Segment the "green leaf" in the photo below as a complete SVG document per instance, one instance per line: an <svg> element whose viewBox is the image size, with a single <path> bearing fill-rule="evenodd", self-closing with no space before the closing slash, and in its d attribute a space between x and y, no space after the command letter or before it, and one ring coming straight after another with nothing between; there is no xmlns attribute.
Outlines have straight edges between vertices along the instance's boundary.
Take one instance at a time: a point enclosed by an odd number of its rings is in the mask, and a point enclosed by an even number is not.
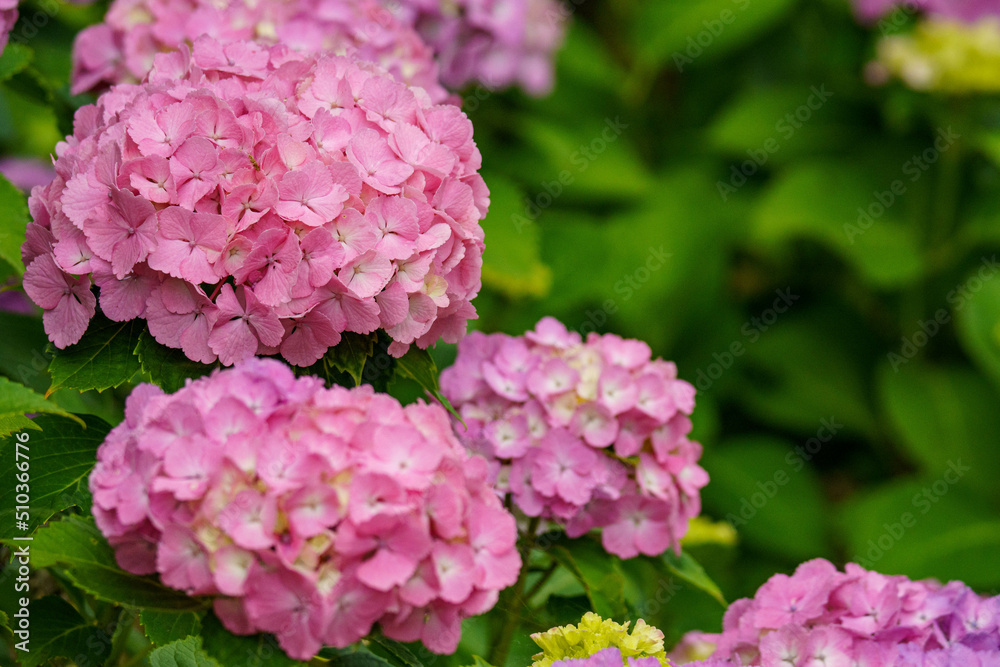
<svg viewBox="0 0 1000 667"><path fill-rule="evenodd" d="M331 348L326 357L331 365L338 370L348 374L355 381L355 386L359 386L362 382L362 377L367 360L372 357L375 343L378 338L373 334L361 334L345 332L340 342L335 347Z"/></svg>
<svg viewBox="0 0 1000 667"><path fill-rule="evenodd" d="M955 308L957 312L957 331L963 347L982 370L993 379L995 386L1000 387L1000 280L983 281L982 289L967 299L963 298Z"/></svg>
<svg viewBox="0 0 1000 667"><path fill-rule="evenodd" d="M959 482L988 498L1000 499L996 481L1000 473L1000 460L993 450L983 447L984 443L994 443L1000 430L1000 412L996 408L1000 401L1000 395L984 378L964 368L950 367L934 368L915 361L893 368L893 364L884 365L879 376L879 393L893 428L906 451L928 476L941 477L955 462L972 468Z"/></svg>
<svg viewBox="0 0 1000 667"><path fill-rule="evenodd" d="M18 659L21 667L35 667L52 664L56 659L65 658L77 664L98 665L103 664L110 639L100 628L84 619L69 603L57 596L51 596L30 601L29 612L32 622L29 652L18 652Z"/></svg>
<svg viewBox="0 0 1000 667"><path fill-rule="evenodd" d="M417 657L406 645L376 633L369 637L367 641L367 648L375 654L383 658L396 667L424 667L423 664Z"/></svg>
<svg viewBox="0 0 1000 667"><path fill-rule="evenodd" d="M78 343L63 350L54 350L49 370L52 380L48 394L62 388L70 388L84 391L93 389L99 391L120 386L131 379L140 371L141 365L135 352L146 323L140 319L124 322L112 322L99 313L91 322L87 331Z"/></svg>
<svg viewBox="0 0 1000 667"><path fill-rule="evenodd" d="M354 653L344 654L333 657L327 664L331 667L386 667L391 664L382 658L371 653L363 652L359 651Z"/></svg>
<svg viewBox="0 0 1000 667"><path fill-rule="evenodd" d="M204 364L191 360L180 350L167 347L157 342L148 331L144 330L140 335L135 351L142 369L152 381L168 393L173 393L184 387L188 379L192 380L208 375L219 366L215 364Z"/></svg>
<svg viewBox="0 0 1000 667"><path fill-rule="evenodd" d="M461 417L453 407L446 397L441 393L438 379L439 372L433 359L427 350L421 349L415 345L411 345L407 353L402 357L396 360L396 369L403 377L407 377L415 381L427 392L433 396L457 419L461 421Z"/></svg>
<svg viewBox="0 0 1000 667"><path fill-rule="evenodd" d="M83 420L76 416L71 414L25 386L11 381L6 378L0 377L0 437L4 437L16 431L28 428L38 430L38 426L24 415L31 413L38 413L59 415L77 422L81 427L85 426Z"/></svg>
<svg viewBox="0 0 1000 667"><path fill-rule="evenodd" d="M147 637L157 646L164 646L173 642L182 640L190 636L199 634L201 627L201 622L199 614L191 612L176 613L145 609L140 614L141 622Z"/></svg>
<svg viewBox="0 0 1000 667"><path fill-rule="evenodd" d="M50 109L55 116L60 133L67 136L73 134L73 124L75 107L65 91L57 86L45 75L32 65L28 65L7 80L6 84L16 92L41 105Z"/></svg>
<svg viewBox="0 0 1000 667"><path fill-rule="evenodd" d="M851 162L824 161L797 164L796 168L783 172L764 194L754 214L754 227L758 240L767 245L782 244L797 238L809 238L822 243L852 265L873 284L882 287L897 287L911 282L923 273L924 267L915 225L907 218L906 209L920 203L915 195L906 196L913 184L898 178L902 172L897 171L886 174L880 169ZM898 195L886 190L896 181L904 194ZM873 206L883 212L873 219L866 211ZM875 198L877 192L883 195L888 207L883 207Z"/></svg>
<svg viewBox="0 0 1000 667"><path fill-rule="evenodd" d="M26 227L29 220L29 212L24 194L8 181L4 176L0 175L0 258L7 262L19 275L23 275L25 268L21 258L20 249L24 241Z"/></svg>
<svg viewBox="0 0 1000 667"><path fill-rule="evenodd" d="M28 433L27 446L15 447L16 438L7 438L0 449L0 477L11 482L0 486L0 534L6 536L25 533L14 529L16 505L16 493L15 476L22 473L17 466L27 461L31 500L29 504L30 523L32 527L40 526L57 512L75 506L90 510L90 494L87 487L87 479L95 463L97 450L110 429L109 425L99 418L88 415L81 417L85 428L80 426L81 418L42 415L35 419L35 423L42 431Z"/></svg>
<svg viewBox="0 0 1000 667"><path fill-rule="evenodd" d="M715 599L724 607L728 606L720 588L707 574L701 565L689 554L683 551L679 556L670 549L662 557L663 562L673 574L703 591Z"/></svg>
<svg viewBox="0 0 1000 667"><path fill-rule="evenodd" d="M272 635L262 634L247 636L235 635L225 629L213 613L207 613L203 619L201 633L203 650L222 666L250 664L255 665L259 664L271 667L304 667L304 663L288 658Z"/></svg>
<svg viewBox="0 0 1000 667"><path fill-rule="evenodd" d="M189 637L188 638L165 645L153 651L148 658L151 667L221 667L219 663L208 656L201 647L201 637Z"/></svg>
<svg viewBox="0 0 1000 667"><path fill-rule="evenodd" d="M67 516L63 520L51 523L39 530L31 546L32 565L37 568L62 566L73 583L96 598L122 606L173 612L198 611L205 607L204 601L167 587L150 577L141 577L127 573L117 567L114 552L96 526L92 517Z"/></svg>
<svg viewBox="0 0 1000 667"><path fill-rule="evenodd" d="M482 278L484 284L513 298L529 296L540 298L545 297L550 289L552 280L551 271L540 259L540 234L537 226L526 216L523 194L513 182L499 175L483 174L490 186L490 211L482 224L487 240L483 261Z"/></svg>
<svg viewBox="0 0 1000 667"><path fill-rule="evenodd" d="M677 54L696 62L714 60L743 45L777 23L794 4L794 0L690 0L686 2L642 2L634 16L633 35L639 58L648 63L659 63L671 60L685 72L689 63L677 64Z"/></svg>
<svg viewBox="0 0 1000 667"><path fill-rule="evenodd" d="M808 462L796 452L795 444L768 437L745 437L725 442L710 451L701 461L713 482L701 491L707 513L725 519L734 525L742 541L792 561L800 561L823 555L832 556L824 528L828 514L817 474ZM832 442L825 447L836 447L836 442Z"/></svg>
<svg viewBox="0 0 1000 667"><path fill-rule="evenodd" d="M50 361L47 351L49 342L44 332L42 320L36 317L14 313L2 312L0 316L0 329L4 334L3 344L0 348L0 373L33 389L38 392L44 392L50 383L47 371Z"/></svg>
<svg viewBox="0 0 1000 667"><path fill-rule="evenodd" d="M34 56L33 51L28 47L22 44L10 42L7 45L0 56L0 82L6 81L26 68L31 62Z"/></svg>
<svg viewBox="0 0 1000 667"><path fill-rule="evenodd" d="M610 556L594 541L587 539L565 541L565 545L550 546L548 554L574 575L583 587L594 611L605 618L621 618L627 614L624 592L624 578L617 558Z"/></svg>

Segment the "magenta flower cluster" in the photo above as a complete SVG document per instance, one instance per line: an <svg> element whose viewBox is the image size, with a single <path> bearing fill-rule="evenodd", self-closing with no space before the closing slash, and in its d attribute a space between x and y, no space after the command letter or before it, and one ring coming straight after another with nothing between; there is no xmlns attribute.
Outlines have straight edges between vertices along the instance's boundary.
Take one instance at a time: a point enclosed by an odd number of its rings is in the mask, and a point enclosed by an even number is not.
<svg viewBox="0 0 1000 667"><path fill-rule="evenodd" d="M462 618L485 612L495 604L500 590L514 583L520 569L515 522L487 483L486 462L468 455L453 434L446 411L439 406L420 403L403 407L394 399L365 387L326 389L316 377L296 379L288 367L275 360L253 360L193 382L171 396L150 385L140 385L127 400L126 419L102 443L90 482L95 520L114 548L119 566L136 574L158 573L164 584L194 595L215 596L214 609L227 628L238 634L273 632L288 655L307 660L324 644L342 648L366 636L377 622L387 636L403 641L423 641L433 652L454 652Z"/></svg>
<svg viewBox="0 0 1000 667"><path fill-rule="evenodd" d="M697 635L696 640L716 643L712 660L690 664L705 667L749 665L765 667L948 667L986 667L1000 664L1000 597L982 598L961 582L912 581L903 576L886 576L850 563L842 573L826 560L818 559L801 564L793 575L776 574L760 588L754 598L735 601L726 612L721 635Z"/></svg>
<svg viewBox="0 0 1000 667"><path fill-rule="evenodd" d="M74 44L72 85L74 93L101 89L114 84L140 82L150 70L156 53L176 49L206 34L221 42L256 40L269 45L279 43L307 54L330 52L376 63L387 70L399 81L424 88L436 104L446 101L448 94L440 84L433 53L413 28L397 18L375 0L259 0L255 2L240 0L113 0L104 22L81 31Z"/></svg>
<svg viewBox="0 0 1000 667"><path fill-rule="evenodd" d="M1000 3L996 0L907 0L903 2L899 0L854 0L856 9L859 15L867 20L875 20L891 11L895 7L904 7L908 9L918 8L934 16L972 23L984 18L1000 16Z"/></svg>
<svg viewBox="0 0 1000 667"><path fill-rule="evenodd" d="M625 559L641 554L655 556L678 544L692 518L700 512L700 490L709 480L697 463L703 448L689 439L695 389L678 378L674 363L652 358L647 344L614 336L591 334L586 341L553 318L546 318L522 337L473 332L460 343L456 363L441 374L442 390L460 412L468 429L455 425L466 446L490 459L498 491L509 495L525 515L560 521L572 538L601 527L604 549Z"/></svg>
<svg viewBox="0 0 1000 667"><path fill-rule="evenodd" d="M293 365L309 366L340 341L342 332L369 333L381 328L393 339L389 352L401 356L413 342L424 348L440 339L456 343L476 311L469 301L479 292L484 233L479 223L489 206L489 191L477 172L481 163L470 120L454 105L432 105L421 89L409 89L376 66L337 56L306 57L283 46L265 47L252 42L221 43L206 36L187 49L159 55L146 84L117 86L77 113L74 135L58 145L55 181L34 191L29 203L33 216L23 248L25 292L43 309L46 333L60 349L79 341L96 309L90 278L99 286L101 311L115 322L145 317L155 339L199 362L230 364L258 354L280 354Z"/></svg>
<svg viewBox="0 0 1000 667"><path fill-rule="evenodd" d="M455 89L472 82L479 82L491 89L518 84L532 94L544 94L552 88L554 78L553 65L554 53L562 43L566 9L556 0L453 0L446 2L439 0L393 0L390 4L403 20L415 26L426 41L434 48L444 84Z"/></svg>

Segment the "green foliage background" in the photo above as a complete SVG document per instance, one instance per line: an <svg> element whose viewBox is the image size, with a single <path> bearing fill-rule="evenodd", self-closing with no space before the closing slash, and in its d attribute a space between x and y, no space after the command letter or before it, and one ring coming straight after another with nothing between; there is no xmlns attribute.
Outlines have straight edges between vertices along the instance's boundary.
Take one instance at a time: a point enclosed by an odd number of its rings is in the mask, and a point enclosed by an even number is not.
<svg viewBox="0 0 1000 667"><path fill-rule="evenodd" d="M645 340L699 388L694 425L712 481L703 494L705 515L735 525L739 543L687 546L729 601L750 594L769 577L812 557L861 562L882 572L965 581L982 592L1000 592L1000 264L1000 106L995 96L945 97L865 84L863 73L879 32L859 26L841 0L562 0L571 21L552 96L541 99L476 87L462 92L484 159L483 173L493 193L477 328L519 334L548 314L584 333L597 330ZM544 555L566 564L534 598L544 610L526 620L507 665L526 665L534 651L526 632L573 620L589 607L659 625L673 642L687 629L718 630L723 608L695 585L651 559L619 562L584 545ZM63 4L21 53L8 50L0 64L0 153L46 156L66 130L67 111L82 101L66 94L71 36L104 13L102 4L84 8ZM57 363L50 378L46 342L37 318L1 316L0 372L35 391L0 409L5 434L21 427L17 410L44 411L54 430L78 428L64 413L92 414L117 424L127 386L81 394ZM55 570L37 585L69 593L37 601L44 613L81 642L99 631L112 655L139 656L137 664L199 664L199 639L176 643L154 660L125 628L139 625L114 603L118 579L95 587ZM157 644L180 638L197 628L216 658L234 650L199 610L176 610L169 618L143 615L142 625ZM499 619L511 610L502 603L496 613L469 621L455 666L487 654ZM0 191L0 256L16 279L20 199ZM93 529L80 516L66 517L59 529L83 544ZM400 374L387 386L400 397L416 397L421 388ZM68 486L69 502L39 508L47 514L89 502ZM128 376L169 365L169 360L142 358ZM432 354L439 368L449 364L455 349L440 345ZM0 586L2 609L15 609L10 578ZM52 4L26 2L21 13L29 18ZM7 485L9 447L5 444L0 469ZM938 136L949 136L946 150L933 149ZM55 386L46 408L36 401Z"/></svg>

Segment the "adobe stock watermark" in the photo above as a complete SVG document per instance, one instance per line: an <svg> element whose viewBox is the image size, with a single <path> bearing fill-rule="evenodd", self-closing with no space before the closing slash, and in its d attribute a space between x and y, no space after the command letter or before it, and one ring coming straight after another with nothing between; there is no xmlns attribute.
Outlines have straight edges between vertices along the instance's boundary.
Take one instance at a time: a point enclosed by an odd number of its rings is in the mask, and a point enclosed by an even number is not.
<svg viewBox="0 0 1000 667"><path fill-rule="evenodd" d="M858 217L856 223L845 223L842 228L852 246L860 235L861 236L901 198L908 192L907 182L902 179L895 179L886 191L874 191L872 201L866 206L858 207ZM909 177L909 184L915 183L940 159L941 155L949 150L961 136L950 127L946 129L938 129L933 145L919 154L913 155L902 167L902 174Z"/></svg>
<svg viewBox="0 0 1000 667"><path fill-rule="evenodd" d="M948 292L945 298L951 309L939 308L929 320L919 320L915 331L908 336L904 335L899 352L888 352L887 358L894 372L898 372L900 368L914 358L953 318L953 314L961 311L984 285L994 279L1000 269L1000 264L994 255L990 258L983 257L981 266L975 275Z"/></svg>
<svg viewBox="0 0 1000 667"><path fill-rule="evenodd" d="M902 512L897 522L883 524L884 532L876 538L868 541L865 557L855 556L852 560L867 569L872 569L877 562L903 538L907 530L913 528L917 523L918 516L911 511ZM948 468L940 479L923 488L912 497L911 504L914 509L919 511L920 515L925 515L947 494L951 487L958 483L972 467L962 464L962 459L955 461L948 460Z"/></svg>
<svg viewBox="0 0 1000 667"><path fill-rule="evenodd" d="M629 126L617 116L613 119L606 117L604 129L587 144L581 146L570 155L570 161L576 172L566 169L562 170L552 182L542 181L542 190L532 197L527 197L523 215L517 212L511 216L511 220L519 234L526 225L530 225L564 193L565 189L574 183L577 175L584 173L607 149L610 145L615 143Z"/></svg>
<svg viewBox="0 0 1000 667"><path fill-rule="evenodd" d="M617 313L620 307L620 303L630 301L635 294L647 284L655 273L662 269L666 262L674 254L665 252L664 247L649 247L644 263L622 276L614 285L613 290L620 298L609 298L603 302L600 309L592 311L586 310L586 320L577 329L582 335L597 331L607 323L609 317Z"/></svg>
<svg viewBox="0 0 1000 667"><path fill-rule="evenodd" d="M683 51L675 51L672 55L673 61L679 72L683 73L684 67L691 64L703 54L728 27L736 21L738 15L733 9L722 9L717 18L707 19L701 22L704 28L695 35L688 37L686 47ZM751 0L731 0L733 5L741 12L746 10L751 4Z"/></svg>
<svg viewBox="0 0 1000 667"><path fill-rule="evenodd" d="M59 3L54 0L38 0L37 4L38 10L29 16L24 13L23 3L19 3L22 14L18 23L17 30L9 35L9 41L24 44L38 35L40 29L44 28L57 14L60 8Z"/></svg>
<svg viewBox="0 0 1000 667"><path fill-rule="evenodd" d="M910 0L896 3L892 11L881 18L877 25L880 32L883 37L888 36L897 32L907 25L913 17L917 15L921 10L921 6L917 3Z"/></svg>
<svg viewBox="0 0 1000 667"><path fill-rule="evenodd" d="M729 182L717 181L717 189L724 202L740 188L766 164L772 155L778 152L783 145L773 136L767 139L759 149L747 149L748 159L739 164L731 165ZM775 130L784 141L789 141L803 128L834 94L826 89L826 84L810 87L810 93L805 102L776 122Z"/></svg>
<svg viewBox="0 0 1000 667"><path fill-rule="evenodd" d="M714 362L710 364L704 369L700 368L696 370L695 385L699 391L706 391L732 367L736 359L745 354L749 345L756 343L764 333L770 329L778 320L780 315L786 313L793 304L800 299L800 295L793 294L790 287L776 290L777 297L770 308L763 311L759 317L752 317L741 326L740 333L743 338L733 341L727 349L721 353L713 353Z"/></svg>
<svg viewBox="0 0 1000 667"><path fill-rule="evenodd" d="M779 491L791 481L793 475L799 473L814 456L819 453L825 444L829 443L844 426L836 421L835 417L820 419L820 426L814 437L810 438L802 445L798 445L787 453L784 460L792 472L781 469L776 470L769 480L755 482L758 490L747 497L741 497L738 513L729 513L724 519L734 528L745 526L774 498L778 495Z"/></svg>

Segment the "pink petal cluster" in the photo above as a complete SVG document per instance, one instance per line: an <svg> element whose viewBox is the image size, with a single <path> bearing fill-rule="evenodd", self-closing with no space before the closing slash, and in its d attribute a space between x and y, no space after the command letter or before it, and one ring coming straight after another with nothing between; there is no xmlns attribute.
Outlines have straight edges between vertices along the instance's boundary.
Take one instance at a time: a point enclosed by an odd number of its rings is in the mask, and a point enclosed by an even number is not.
<svg viewBox="0 0 1000 667"><path fill-rule="evenodd" d="M435 103L446 102L448 94L440 83L432 52L413 28L398 19L374 0L170 0L113 0L103 24L92 26L80 32L74 44L72 86L73 92L96 91L118 83L137 83L151 70L156 53L173 50L206 34L221 42L256 40L269 45L279 43L308 54L326 51L374 62L408 85L423 87Z"/></svg>
<svg viewBox="0 0 1000 667"><path fill-rule="evenodd" d="M376 622L387 636L403 641L423 641L433 652L454 652L459 638L461 619L490 610L500 590L514 583L520 569L515 522L487 483L487 463L467 454L455 437L443 407L421 403L403 407L392 397L372 392L371 387L326 389L318 378L298 378L279 361L255 359L197 380L171 396L148 384L137 387L127 401L125 421L113 430L100 448L90 483L96 522L114 548L119 566L136 574L158 573L164 584L194 595L214 596L214 611L234 634L275 633L284 651L296 659L309 659L324 644L343 648L367 635Z"/></svg>
<svg viewBox="0 0 1000 667"><path fill-rule="evenodd" d="M229 365L257 354L280 354L293 365L309 366L340 341L342 331L369 333L381 328L393 339L389 352L401 356L413 342L424 348L440 339L457 343L475 312L470 300L479 292L484 233L479 223L489 206L489 191L477 172L481 163L470 120L454 105L432 105L420 88L409 89L372 64L332 55L306 56L282 46L265 47L253 42L222 43L203 37L187 50L159 55L146 83L119 85L76 113L75 134L57 146L56 179L46 187L34 189L29 203L33 216L23 248L25 292L45 311L45 330L58 348L79 341L97 307L90 280L100 287L101 310L113 321L145 318L155 339L199 362Z"/></svg>
<svg viewBox="0 0 1000 667"><path fill-rule="evenodd" d="M934 16L972 23L984 18L1000 16L1000 0L908 0L904 2L897 0L854 0L856 10L861 17L869 21L873 21L888 13L895 7L918 8Z"/></svg>
<svg viewBox="0 0 1000 667"><path fill-rule="evenodd" d="M4 50L8 42L9 34L16 22L18 17L17 5L19 0L0 0L0 53Z"/></svg>
<svg viewBox="0 0 1000 667"><path fill-rule="evenodd" d="M700 490L709 479L698 463L703 447L689 438L695 390L690 384L678 379L675 364L651 357L651 350L644 342L591 333L585 341L553 318L546 318L522 337L473 332L460 343L456 363L441 374L442 390L460 412L468 428L456 427L466 446L490 459L498 491L509 495L525 515L560 521L572 538L601 527L604 549L625 559L641 554L658 555L678 544L692 518L700 512Z"/></svg>
<svg viewBox="0 0 1000 667"><path fill-rule="evenodd" d="M383 0L384 4L393 8L397 15L416 27L425 40L433 47L441 69L441 80L455 89L477 80L492 89L518 84L531 94L541 95L551 90L554 78L554 53L562 43L565 17L569 12L556 0Z"/></svg>
<svg viewBox="0 0 1000 667"><path fill-rule="evenodd" d="M697 634L693 643L715 642L715 652L709 661L689 663L701 667L720 667L724 665L774 667L982 667L1000 665L1000 597L984 598L959 581L942 585L934 580L913 581L903 576L886 576L849 563L843 573L826 560L818 559L801 564L792 576L776 574L760 588L754 598L735 601L726 612L721 635Z"/></svg>

